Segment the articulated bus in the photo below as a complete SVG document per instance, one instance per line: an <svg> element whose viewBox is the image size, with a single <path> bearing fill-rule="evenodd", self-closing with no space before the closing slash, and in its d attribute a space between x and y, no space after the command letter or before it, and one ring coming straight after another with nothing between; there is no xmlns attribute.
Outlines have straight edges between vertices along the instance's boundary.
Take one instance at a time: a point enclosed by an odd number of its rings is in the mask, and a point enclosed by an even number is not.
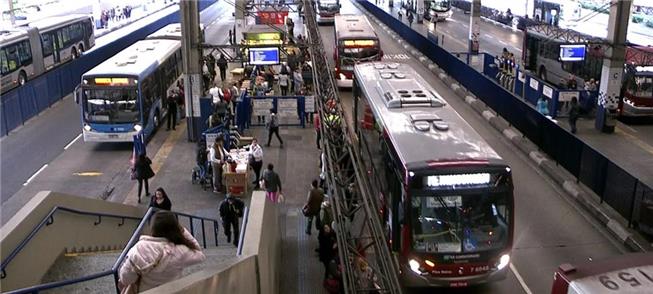
<svg viewBox="0 0 653 294"><path fill-rule="evenodd" d="M462 287L505 279L513 241L514 213L513 185L510 167L506 163L444 99L409 65L385 62L356 64L353 89L357 143L371 183L373 195L378 196L381 217L386 226L389 245L398 263L403 284L408 287Z"/></svg>
<svg viewBox="0 0 653 294"><path fill-rule="evenodd" d="M128 142L133 140L133 135L143 132L146 138L150 136L160 124L161 120L167 113L167 107L165 101L168 91L176 82L182 73L182 65L181 42L176 40L156 39L152 40L140 40L82 75L81 85L76 89L76 99L81 105L83 136L85 142Z"/></svg>
<svg viewBox="0 0 653 294"><path fill-rule="evenodd" d="M24 84L29 80L59 65L76 58L83 52L93 47L95 43L94 28L91 17L86 15L68 15L48 18L30 23L26 25L13 28L9 30L0 30L0 52L1 88L3 93Z"/></svg>
<svg viewBox="0 0 653 294"><path fill-rule="evenodd" d="M453 15L453 11L451 9L451 2L448 0L426 0L425 5L428 11L425 15L425 18L433 22L439 21L443 21L449 18Z"/></svg>
<svg viewBox="0 0 653 294"><path fill-rule="evenodd" d="M366 17L362 15L336 15L334 28L335 36L335 50L334 55L336 83L338 87L351 87L354 65L359 62L374 61L380 61L384 53L381 49L380 40Z"/></svg>
<svg viewBox="0 0 653 294"><path fill-rule="evenodd" d="M606 57L606 47L602 39L586 36L585 39L590 41L585 43L585 52L583 60L571 61L560 61L560 45L572 44L576 43L561 39L549 37L536 31L531 27L527 27L524 37L522 57L525 68L541 78L555 85L567 80L571 74L575 76L580 90L586 80L594 79L596 82L601 80L603 61ZM624 67L624 72L618 114L622 116L632 117L653 116L653 82L651 78L653 74L653 48L631 45L626 48L626 63Z"/></svg>
<svg viewBox="0 0 653 294"><path fill-rule="evenodd" d="M317 4L317 11L316 15L318 24L329 23L334 23L335 14L339 14L341 6L338 0L318 0L316 4Z"/></svg>
<svg viewBox="0 0 653 294"><path fill-rule="evenodd" d="M551 294L597 294L620 293L638 294L651 293L653 288L653 253L631 253L602 260L598 260L577 265L565 264L560 265L556 272L555 271Z"/></svg>

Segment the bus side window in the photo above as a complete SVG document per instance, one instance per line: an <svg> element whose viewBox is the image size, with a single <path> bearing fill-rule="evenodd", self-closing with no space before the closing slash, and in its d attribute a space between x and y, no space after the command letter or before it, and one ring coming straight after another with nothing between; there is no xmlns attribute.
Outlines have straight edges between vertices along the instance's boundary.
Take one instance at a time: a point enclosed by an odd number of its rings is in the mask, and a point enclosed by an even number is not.
<svg viewBox="0 0 653 294"><path fill-rule="evenodd" d="M24 65L31 64L32 60L32 55L30 45L28 40L26 40L18 44L18 52L21 65Z"/></svg>
<svg viewBox="0 0 653 294"><path fill-rule="evenodd" d="M46 57L52 54L53 52L53 39L51 34L50 33L46 33L42 35L41 34L41 38L43 50L43 56Z"/></svg>
<svg viewBox="0 0 653 294"><path fill-rule="evenodd" d="M8 60L6 55L6 51L5 48L1 48L3 49L0 49L0 65L1 73L4 74L9 72Z"/></svg>
<svg viewBox="0 0 653 294"><path fill-rule="evenodd" d="M15 44L6 47L2 50L6 52L5 53L8 66L8 72L11 72L17 69L20 63L17 47L19 47Z"/></svg>

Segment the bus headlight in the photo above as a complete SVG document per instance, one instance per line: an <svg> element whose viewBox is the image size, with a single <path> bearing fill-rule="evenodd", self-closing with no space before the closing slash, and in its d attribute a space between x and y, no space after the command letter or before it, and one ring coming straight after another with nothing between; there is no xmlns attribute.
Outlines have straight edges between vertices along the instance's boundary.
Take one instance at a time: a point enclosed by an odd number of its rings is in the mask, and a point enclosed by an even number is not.
<svg viewBox="0 0 653 294"><path fill-rule="evenodd" d="M142 130L142 126L138 124L134 125L134 130L138 132L140 132Z"/></svg>
<svg viewBox="0 0 653 294"><path fill-rule="evenodd" d="M346 77L343 73L339 73L339 76L340 80L345 80L346 78Z"/></svg>
<svg viewBox="0 0 653 294"><path fill-rule="evenodd" d="M414 259L410 259L408 263L409 263L409 267L410 267L412 271L418 274L421 274L420 267L420 266L419 262Z"/></svg>
<svg viewBox="0 0 653 294"><path fill-rule="evenodd" d="M501 256L498 264L497 267L498 270L502 270L504 268L508 265L510 261L510 256L507 254L505 254Z"/></svg>
<svg viewBox="0 0 653 294"><path fill-rule="evenodd" d="M89 126L91 125L85 124L83 128L84 128L85 131L91 131L92 128Z"/></svg>

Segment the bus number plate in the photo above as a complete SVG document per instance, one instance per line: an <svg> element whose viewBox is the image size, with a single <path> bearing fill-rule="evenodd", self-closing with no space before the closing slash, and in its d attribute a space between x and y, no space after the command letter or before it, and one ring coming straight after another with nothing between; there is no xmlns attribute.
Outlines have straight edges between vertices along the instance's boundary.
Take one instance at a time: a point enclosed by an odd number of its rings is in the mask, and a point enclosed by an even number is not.
<svg viewBox="0 0 653 294"><path fill-rule="evenodd" d="M116 134L109 134L108 137L113 139L114 138L118 138L118 135Z"/></svg>

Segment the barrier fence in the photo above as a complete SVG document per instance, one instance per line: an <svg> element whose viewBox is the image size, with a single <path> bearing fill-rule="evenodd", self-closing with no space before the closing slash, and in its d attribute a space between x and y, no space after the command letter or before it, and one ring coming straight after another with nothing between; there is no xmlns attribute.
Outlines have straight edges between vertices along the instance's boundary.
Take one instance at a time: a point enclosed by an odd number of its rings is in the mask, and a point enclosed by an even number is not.
<svg viewBox="0 0 653 294"><path fill-rule="evenodd" d="M305 99L313 99L312 96L250 96L243 94L236 108L236 123L240 130L252 126L265 126L269 119L271 109L278 117L280 126L298 126L305 127L306 117L307 110L310 112L312 108L306 109ZM309 104L313 105L312 100Z"/></svg>
<svg viewBox="0 0 653 294"><path fill-rule="evenodd" d="M466 58L460 58L440 47L436 43L412 29L370 2L363 0L357 0L361 5L415 48L434 62L449 75L510 123L558 164L562 166L590 189L628 221L630 225L646 233L653 234L653 189L617 165L605 156L550 119L541 114L528 104L533 104L533 98L543 91L543 83L537 87L537 91L526 93L526 99L521 99L486 75L493 72L489 68L492 56L486 53L483 59L484 68L483 73L468 65ZM530 79L526 79L524 85L530 86ZM552 95L556 100L560 96L559 92L557 96Z"/></svg>
<svg viewBox="0 0 653 294"><path fill-rule="evenodd" d="M143 39L150 34L170 23L179 22L179 11L175 10L161 18L112 42L99 47L94 47L77 59L59 66L29 81L24 85L1 95L0 100L0 137L5 136L10 132L72 92L80 82L82 74L137 41ZM218 0L200 0L199 9L203 10Z"/></svg>

